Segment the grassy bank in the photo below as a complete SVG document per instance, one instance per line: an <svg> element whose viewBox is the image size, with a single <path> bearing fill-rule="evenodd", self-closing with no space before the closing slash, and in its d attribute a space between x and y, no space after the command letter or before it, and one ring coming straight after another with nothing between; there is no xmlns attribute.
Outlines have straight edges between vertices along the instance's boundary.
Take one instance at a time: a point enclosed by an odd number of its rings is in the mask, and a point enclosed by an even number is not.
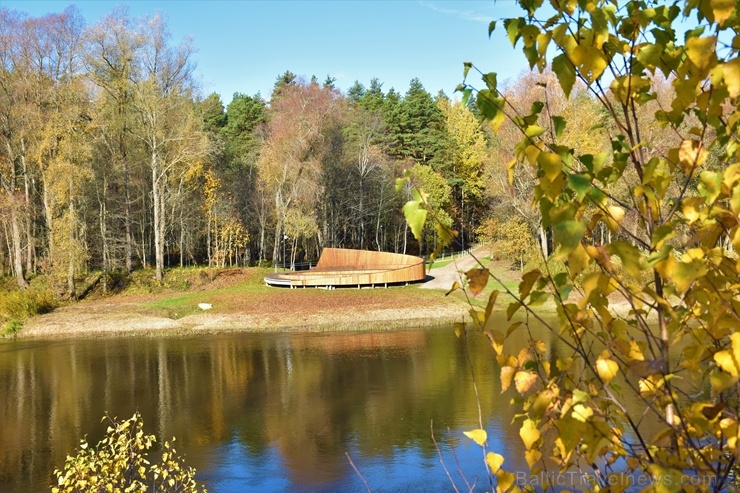
<svg viewBox="0 0 740 493"><path fill-rule="evenodd" d="M76 301L59 300L59 308L52 313L24 319L20 337L66 337L72 335L88 335L170 333L181 334L230 330L280 331L299 330L356 330L418 326L461 321L470 310L464 291L458 290L447 296L443 296L458 276L455 271L466 269L457 264L448 264L430 271L431 275L444 280L432 289L423 289L420 284L385 288L291 289L265 286L263 279L273 269L257 267L217 269L199 268L169 269L163 282L157 282L152 270L139 270L128 276L113 276L104 280L99 272L79 280L80 291L85 293L84 299ZM511 272L504 263L485 260L485 264L513 291L517 292L519 272ZM484 292L469 301L474 305L484 307L492 290L503 288L491 279ZM496 310L504 310L512 300L508 295L501 294ZM203 310L198 306L203 303L211 305L211 309ZM33 284L41 285L41 280L34 279Z"/></svg>

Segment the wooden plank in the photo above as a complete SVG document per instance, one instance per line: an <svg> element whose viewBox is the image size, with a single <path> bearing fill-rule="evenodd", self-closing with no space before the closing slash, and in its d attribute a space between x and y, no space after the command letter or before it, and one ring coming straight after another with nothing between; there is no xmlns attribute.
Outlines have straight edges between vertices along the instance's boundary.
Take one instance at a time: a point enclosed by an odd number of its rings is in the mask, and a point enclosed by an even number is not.
<svg viewBox="0 0 740 493"><path fill-rule="evenodd" d="M391 284L420 281L425 278L424 260L419 257L388 252L377 252L364 250L329 248L325 248L316 267L307 271L274 274L265 277L265 283L272 285L313 286L339 286Z"/></svg>

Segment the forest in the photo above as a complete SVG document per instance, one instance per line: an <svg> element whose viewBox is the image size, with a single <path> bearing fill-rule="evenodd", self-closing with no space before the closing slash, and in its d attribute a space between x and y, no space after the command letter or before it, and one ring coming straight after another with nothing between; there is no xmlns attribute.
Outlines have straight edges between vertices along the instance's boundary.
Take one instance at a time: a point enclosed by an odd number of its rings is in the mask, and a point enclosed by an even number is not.
<svg viewBox="0 0 740 493"><path fill-rule="evenodd" d="M332 76L304 78L289 71L278 75L271 95L235 93L227 105L218 94L203 95L198 87L191 40L173 41L162 16L132 19L124 8L117 8L95 25L87 26L74 6L60 13L35 18L9 9L0 10L0 231L0 269L23 289L36 275L46 275L68 298L76 297L75 277L85 272L125 273L153 267L160 282L168 267L270 265L316 259L323 247L362 248L427 255L438 246L435 228L430 224L418 240L411 234L401 211L414 186L424 189L437 221L459 232L452 250L461 250L478 241L497 241L497 254L522 270L540 244L546 254L552 247L552 234L541 227L540 211L534 200L537 169L511 166L520 132L512 121L486 121L486 104L462 104L459 92L432 94L415 78L403 95L377 79L356 83L344 93L336 88ZM526 115L534 101L546 99L549 111L569 120L560 141L580 153L597 154L610 148L607 114L578 83L567 99L551 71L540 74L530 73L503 84L508 105ZM593 232L593 242L609 242L611 231L602 225ZM399 193L395 182L407 169L412 178ZM657 133L643 137L653 146L671 138ZM672 90L665 80L654 79L656 94Z"/></svg>

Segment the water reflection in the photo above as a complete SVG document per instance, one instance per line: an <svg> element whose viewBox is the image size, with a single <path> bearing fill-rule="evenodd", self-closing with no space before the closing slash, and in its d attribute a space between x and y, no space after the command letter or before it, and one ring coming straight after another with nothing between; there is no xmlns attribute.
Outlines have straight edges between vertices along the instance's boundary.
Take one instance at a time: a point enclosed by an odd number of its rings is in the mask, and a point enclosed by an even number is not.
<svg viewBox="0 0 740 493"><path fill-rule="evenodd" d="M230 334L192 338L104 339L100 340L0 343L0 491L48 491L53 467L60 467L85 433L92 442L101 438L100 419L106 411L123 418L140 410L147 431L165 438L177 436L177 446L212 491L365 490L344 455L347 450L374 492L446 487L447 479L430 436L432 419L448 467L459 478L449 444L454 444L465 474L471 480L484 474L480 450L467 439L461 439L460 430L478 427L477 403L462 341L455 338L452 329L440 329L361 333L266 334ZM489 344L481 337L472 337L468 344L484 417L494 450L509 457L523 456L508 397L501 397L497 368ZM524 345L527 335L523 333L510 341L513 346ZM510 460L506 464L525 470L527 465Z"/></svg>

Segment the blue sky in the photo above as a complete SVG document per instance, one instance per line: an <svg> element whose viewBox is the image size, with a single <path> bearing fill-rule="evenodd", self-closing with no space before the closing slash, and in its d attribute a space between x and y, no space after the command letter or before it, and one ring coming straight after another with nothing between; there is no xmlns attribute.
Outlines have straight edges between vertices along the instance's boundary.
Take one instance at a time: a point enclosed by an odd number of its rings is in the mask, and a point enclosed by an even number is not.
<svg viewBox="0 0 740 493"><path fill-rule="evenodd" d="M499 72L499 81L518 76L527 67L522 54L513 50L504 36L502 25L489 41L487 30L490 20L517 14L514 1L352 0L310 1L306 0L276 1L241 0L139 1L120 2L114 1L0 0L0 6L25 12L33 16L60 11L72 3L76 4L89 24L94 24L119 4L128 5L130 16L153 15L157 10L165 13L174 42L188 35L193 36L196 49L197 74L204 94L218 92L227 105L234 92L269 96L277 76L287 70L306 77L316 75L322 82L327 75L335 77L337 86L344 92L356 79L367 86L373 76L381 80L386 91L392 87L403 94L413 77L418 77L431 93L442 90L451 95L462 78L463 62L471 61L484 70Z"/></svg>

